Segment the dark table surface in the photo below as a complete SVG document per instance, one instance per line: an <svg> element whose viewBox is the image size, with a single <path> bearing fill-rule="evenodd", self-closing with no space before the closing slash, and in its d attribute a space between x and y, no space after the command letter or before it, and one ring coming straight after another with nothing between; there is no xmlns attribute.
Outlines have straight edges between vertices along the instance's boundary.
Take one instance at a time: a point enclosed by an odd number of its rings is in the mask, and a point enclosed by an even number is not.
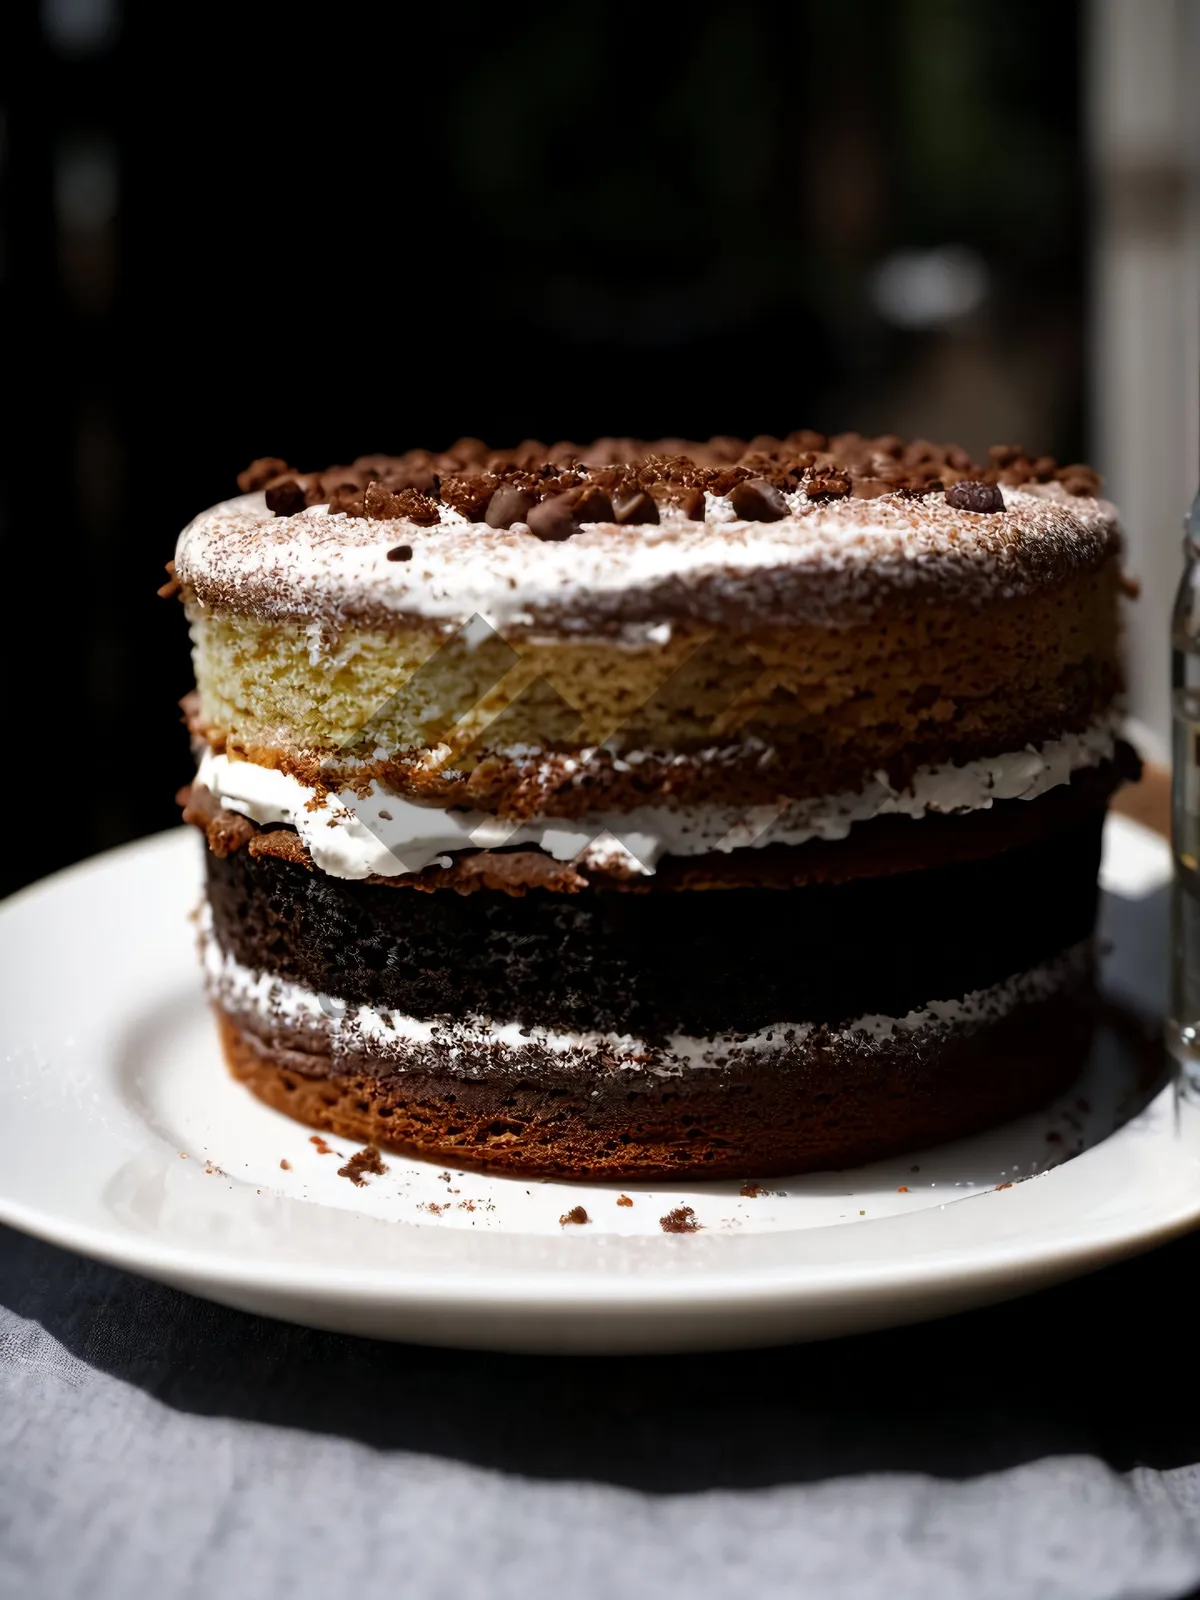
<svg viewBox="0 0 1200 1600"><path fill-rule="evenodd" d="M759 1596L792 1593L802 1575L828 1594L1179 1595L1200 1584L1200 1469L1200 1419L1189 1334L1200 1235L1034 1297L931 1324L833 1342L730 1354L637 1358L518 1357L389 1345L308 1330L235 1313L0 1229L0 1501L10 1520L0 1546L0 1594L39 1594L204 1593L321 1594L352 1572L357 1593L547 1595L551 1593L728 1594L728 1560ZM313 1522L328 1505L340 1506L332 1531ZM770 1508L770 1528L741 1526ZM353 1567L365 1540L371 1562Z"/></svg>

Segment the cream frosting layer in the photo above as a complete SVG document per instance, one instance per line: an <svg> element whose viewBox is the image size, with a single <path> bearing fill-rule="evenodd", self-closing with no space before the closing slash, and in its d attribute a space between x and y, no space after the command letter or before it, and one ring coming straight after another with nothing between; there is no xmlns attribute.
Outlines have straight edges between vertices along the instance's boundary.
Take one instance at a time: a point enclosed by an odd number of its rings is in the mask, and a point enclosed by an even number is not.
<svg viewBox="0 0 1200 1600"><path fill-rule="evenodd" d="M966 763L917 769L906 789L897 789L878 771L860 791L752 807L642 807L623 812L597 812L579 820L549 817L515 821L485 813L417 805L372 782L361 797L353 792L324 793L280 770L206 751L195 778L225 807L257 823L294 825L316 866L335 878L410 875L459 851L519 846L534 847L584 868L651 874L664 856L686 856L845 838L855 825L881 816L961 813L990 808L996 801L1035 798L1070 780L1073 773L1113 757L1118 719L1109 715L1084 730L1032 747Z"/></svg>
<svg viewBox="0 0 1200 1600"><path fill-rule="evenodd" d="M470 523L446 506L436 527L353 518L318 505L291 516L272 516L261 493L218 504L194 520L178 538L174 571L199 603L264 617L298 617L334 630L352 620L402 618L450 629L479 614L495 628L661 638L675 616L719 623L732 618L785 627L804 621L825 624L873 614L889 597L932 593L977 602L1034 592L1074 571L1093 568L1116 548L1117 513L1106 501L1068 495L1057 485L1004 489L1005 510L989 516L957 510L940 496L810 501L802 492L787 496L790 514L776 522L740 522L727 500L710 495L703 522L664 509L661 524L628 528L593 523L565 542L540 542L522 523L505 530ZM405 561L388 561L387 552L402 541L413 553Z"/></svg>
<svg viewBox="0 0 1200 1600"><path fill-rule="evenodd" d="M833 1029L805 1021L776 1024L751 1034L722 1034L707 1038L675 1034L661 1047L632 1036L610 1033L562 1032L475 1016L444 1020L417 1019L395 1011L350 1004L270 974L244 967L221 948L204 913L201 940L208 998L261 1033L264 1026L318 1036L335 1062L364 1050L402 1070L415 1048L433 1050L438 1065L452 1069L458 1064L476 1070L482 1056L502 1067L505 1056L528 1047L561 1059L564 1065L585 1065L671 1077L698 1070L721 1070L749 1057L779 1055L817 1033L824 1043L841 1043L861 1053L916 1034L976 1029L998 1021L1021 1005L1039 1001L1079 984L1090 970L1094 948L1088 939L1039 966L958 998L936 999L902 1017L864 1015Z"/></svg>

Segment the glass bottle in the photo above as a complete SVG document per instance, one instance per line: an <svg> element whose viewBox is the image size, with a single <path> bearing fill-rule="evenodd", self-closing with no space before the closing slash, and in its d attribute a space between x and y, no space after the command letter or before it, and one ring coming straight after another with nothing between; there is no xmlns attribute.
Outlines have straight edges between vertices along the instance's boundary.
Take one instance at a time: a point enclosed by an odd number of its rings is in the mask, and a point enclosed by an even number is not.
<svg viewBox="0 0 1200 1600"><path fill-rule="evenodd" d="M1172 839L1175 873L1172 903L1172 968L1167 1043L1193 1083L1200 1082L1200 492L1184 522L1185 569L1177 593L1172 622Z"/></svg>

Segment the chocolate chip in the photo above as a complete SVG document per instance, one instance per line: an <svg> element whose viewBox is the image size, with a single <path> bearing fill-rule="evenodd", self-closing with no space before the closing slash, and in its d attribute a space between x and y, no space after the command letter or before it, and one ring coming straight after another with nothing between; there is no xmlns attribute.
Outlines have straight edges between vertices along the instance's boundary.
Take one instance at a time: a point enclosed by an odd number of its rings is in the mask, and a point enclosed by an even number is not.
<svg viewBox="0 0 1200 1600"><path fill-rule="evenodd" d="M304 489L294 478L287 478L271 484L267 487L265 496L268 509L276 515L289 516L304 510L307 504Z"/></svg>
<svg viewBox="0 0 1200 1600"><path fill-rule="evenodd" d="M237 483L244 493L255 492L264 488L272 480L289 472L289 464L280 458L258 458L237 475Z"/></svg>
<svg viewBox="0 0 1200 1600"><path fill-rule="evenodd" d="M566 493L548 497L537 504L529 511L526 519L530 532L539 539L546 542L559 542L570 538L579 528L573 514L572 493Z"/></svg>
<svg viewBox="0 0 1200 1600"><path fill-rule="evenodd" d="M526 518L531 533L543 541L556 542L571 537L583 523L613 522L615 515L611 499L605 490L595 485L568 488L563 492L550 494L530 510Z"/></svg>
<svg viewBox="0 0 1200 1600"><path fill-rule="evenodd" d="M583 487L574 502L573 513L578 523L612 522L615 517L613 503L608 493L601 487L593 485Z"/></svg>
<svg viewBox="0 0 1200 1600"><path fill-rule="evenodd" d="M750 478L737 484L730 490L728 497L736 517L745 521L769 522L779 520L788 515L789 507L781 492L763 479Z"/></svg>
<svg viewBox="0 0 1200 1600"><path fill-rule="evenodd" d="M996 513L1005 510L1003 495L997 485L964 479L951 485L945 492L945 502L954 508L984 514Z"/></svg>
<svg viewBox="0 0 1200 1600"><path fill-rule="evenodd" d="M488 504L484 521L490 528L507 529L515 522L524 522L535 505L534 496L527 491L509 484L501 484L495 491Z"/></svg>
<svg viewBox="0 0 1200 1600"><path fill-rule="evenodd" d="M386 560L394 562L405 562L411 560L413 555L412 545L402 544L390 549L387 553Z"/></svg>
<svg viewBox="0 0 1200 1600"><path fill-rule="evenodd" d="M707 504L704 489L697 485L684 485L674 482L656 480L648 487L658 508L667 506L691 521L705 521Z"/></svg>
<svg viewBox="0 0 1200 1600"><path fill-rule="evenodd" d="M617 494L614 498L614 520L619 524L657 524L660 520L657 506L649 494L642 490L635 490Z"/></svg>

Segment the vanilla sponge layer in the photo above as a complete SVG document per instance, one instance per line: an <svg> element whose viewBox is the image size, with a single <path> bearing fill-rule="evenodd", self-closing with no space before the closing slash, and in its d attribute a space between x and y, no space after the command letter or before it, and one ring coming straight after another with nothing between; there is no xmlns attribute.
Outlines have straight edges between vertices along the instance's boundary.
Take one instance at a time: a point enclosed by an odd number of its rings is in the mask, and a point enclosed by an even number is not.
<svg viewBox="0 0 1200 1600"><path fill-rule="evenodd" d="M1014 750L1087 725L1119 691L1116 566L1113 562L1036 594L996 601L982 609L928 604L871 623L837 630L807 625L735 635L682 624L636 646L601 640L502 638L479 619L449 637L430 629L348 627L335 635L288 619L268 621L192 605L190 612L201 720L211 742L271 763L330 755L339 770L408 753L465 771L494 754L566 751L607 742L609 750L694 752L716 743L791 752L789 792L828 793L896 761L935 762L987 750ZM796 765L807 774L796 788Z"/></svg>

